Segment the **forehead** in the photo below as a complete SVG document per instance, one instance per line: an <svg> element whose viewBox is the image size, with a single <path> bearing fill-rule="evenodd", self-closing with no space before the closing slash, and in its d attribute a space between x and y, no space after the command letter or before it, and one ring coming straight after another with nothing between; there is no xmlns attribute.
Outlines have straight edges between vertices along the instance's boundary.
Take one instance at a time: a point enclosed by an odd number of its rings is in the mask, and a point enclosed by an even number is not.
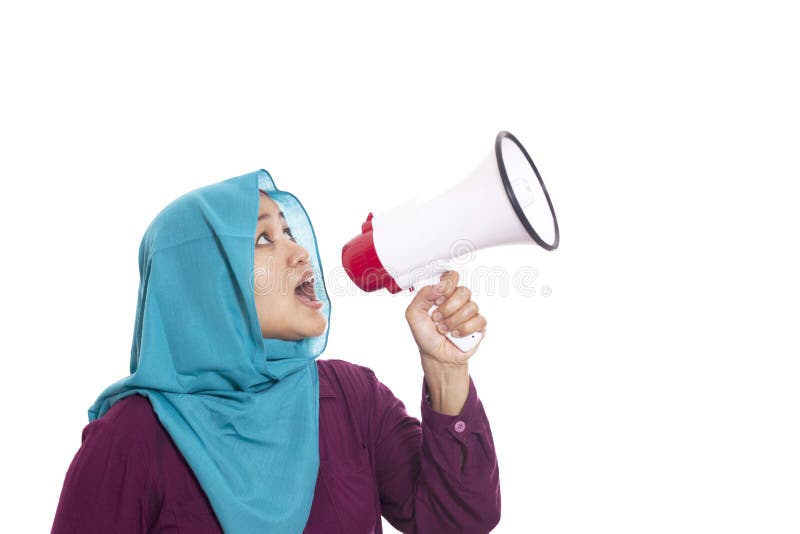
<svg viewBox="0 0 800 534"><path fill-rule="evenodd" d="M267 213L278 213L280 210L280 208L276 202L261 190L259 194L260 198L260 214Z"/></svg>

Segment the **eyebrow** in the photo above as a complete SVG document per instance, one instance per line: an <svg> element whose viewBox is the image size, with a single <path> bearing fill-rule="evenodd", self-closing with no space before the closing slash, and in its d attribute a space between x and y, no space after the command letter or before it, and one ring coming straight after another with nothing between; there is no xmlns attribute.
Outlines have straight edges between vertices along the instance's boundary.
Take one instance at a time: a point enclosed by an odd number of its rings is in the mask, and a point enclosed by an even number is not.
<svg viewBox="0 0 800 534"><path fill-rule="evenodd" d="M265 213L258 216L258 221L260 221L264 219L271 218L271 213ZM279 214L281 218L285 221L285 217L283 212L281 211Z"/></svg>

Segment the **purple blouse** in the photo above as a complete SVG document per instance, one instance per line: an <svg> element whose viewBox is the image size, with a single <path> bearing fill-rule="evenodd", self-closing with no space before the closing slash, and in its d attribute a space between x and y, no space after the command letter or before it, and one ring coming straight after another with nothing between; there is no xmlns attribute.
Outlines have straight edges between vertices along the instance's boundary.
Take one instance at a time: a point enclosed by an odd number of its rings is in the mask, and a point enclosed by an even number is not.
<svg viewBox="0 0 800 534"><path fill-rule="evenodd" d="M319 421L319 445L320 463L315 493L305 533L334 534L382 533L381 516L403 533L487 533L499 523L500 514L499 470L489 423L471 377L469 395L460 415L452 416L432 411L424 378L422 386L421 422L407 414L404 404L366 367L336 359L317 360L320 386ZM82 433L82 444L67 470L51 533L55 534L74 533L86 534L181 533L202 534L223 532L197 479L159 420L146 397L135 394L115 403L102 417L86 425Z"/></svg>

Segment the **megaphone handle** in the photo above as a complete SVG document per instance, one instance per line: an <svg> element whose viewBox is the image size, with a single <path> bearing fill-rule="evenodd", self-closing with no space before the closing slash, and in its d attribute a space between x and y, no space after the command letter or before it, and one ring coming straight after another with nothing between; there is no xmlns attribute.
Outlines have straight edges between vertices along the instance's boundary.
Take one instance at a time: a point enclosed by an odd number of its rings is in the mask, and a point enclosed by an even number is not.
<svg viewBox="0 0 800 534"><path fill-rule="evenodd" d="M482 334L478 331L466 336L456 337L449 332L445 336L458 348L463 352L467 352L473 348L482 338ZM440 275L447 271L443 271L430 278L419 280L414 283L414 288L418 290L425 286L437 284L440 280Z"/></svg>
<svg viewBox="0 0 800 534"><path fill-rule="evenodd" d="M480 340L482 338L482 334L479 332L475 332L467 336L459 337L454 337L449 332L445 334L447 338L463 352L467 352L473 348Z"/></svg>

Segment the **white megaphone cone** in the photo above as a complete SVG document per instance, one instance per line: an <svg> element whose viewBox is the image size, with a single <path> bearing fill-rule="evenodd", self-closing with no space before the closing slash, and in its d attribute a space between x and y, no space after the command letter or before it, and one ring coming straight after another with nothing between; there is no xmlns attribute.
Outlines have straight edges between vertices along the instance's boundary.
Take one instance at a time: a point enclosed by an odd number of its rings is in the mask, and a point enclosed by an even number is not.
<svg viewBox="0 0 800 534"><path fill-rule="evenodd" d="M425 202L411 200L377 216L370 213L362 226L362 234L349 241L342 249L342 263L349 277L365 292L385 288L392 293L438 283L441 274L449 270L449 259L467 252L464 247L474 250L509 244L537 244L547 250L555 250L560 242L558 224L548 192L532 160L520 142L510 132L502 131L497 135L493 151L470 174L449 189ZM463 351L468 351L481 339L481 333L458 338L447 333L447 338Z"/></svg>

